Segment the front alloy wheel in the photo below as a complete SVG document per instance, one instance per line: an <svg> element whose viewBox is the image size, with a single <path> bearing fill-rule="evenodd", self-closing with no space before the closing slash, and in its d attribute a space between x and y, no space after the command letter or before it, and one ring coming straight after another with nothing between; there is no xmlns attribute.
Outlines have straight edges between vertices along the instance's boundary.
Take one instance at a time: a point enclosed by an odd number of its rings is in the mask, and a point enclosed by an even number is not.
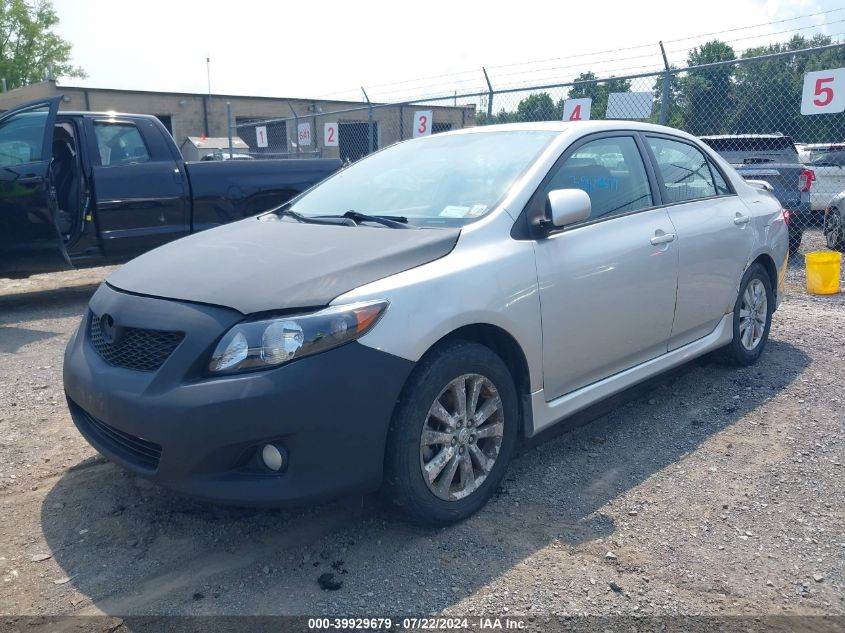
<svg viewBox="0 0 845 633"><path fill-rule="evenodd" d="M488 347L471 341L457 340L439 344L425 355L409 378L395 410L388 435L385 459L385 494L415 523L430 526L444 526L469 517L485 504L502 479L516 443L519 411L517 393L513 378L502 358Z"/></svg>
<svg viewBox="0 0 845 633"><path fill-rule="evenodd" d="M430 491L439 498L448 501L461 499L473 493L482 485L492 469L499 455L504 431L504 413L502 401L497 389L489 379L479 374L465 374L450 382L431 405L422 431L420 443L420 463L425 481Z"/></svg>

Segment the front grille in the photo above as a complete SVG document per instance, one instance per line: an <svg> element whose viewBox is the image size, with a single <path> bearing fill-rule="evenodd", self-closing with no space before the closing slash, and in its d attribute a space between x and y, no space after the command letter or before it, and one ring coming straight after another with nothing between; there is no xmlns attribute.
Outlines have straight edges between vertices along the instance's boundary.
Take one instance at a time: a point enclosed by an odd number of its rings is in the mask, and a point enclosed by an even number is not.
<svg viewBox="0 0 845 633"><path fill-rule="evenodd" d="M162 446L114 428L92 416L74 403L70 402L75 421L82 431L91 438L93 444L113 453L127 462L147 471L156 471L161 456Z"/></svg>
<svg viewBox="0 0 845 633"><path fill-rule="evenodd" d="M92 313L89 328L90 341L95 349L106 362L112 366L142 371L156 371L169 357L184 337L184 333L180 332L152 330L126 327L119 330L117 340L112 342L105 337L101 328L100 317Z"/></svg>

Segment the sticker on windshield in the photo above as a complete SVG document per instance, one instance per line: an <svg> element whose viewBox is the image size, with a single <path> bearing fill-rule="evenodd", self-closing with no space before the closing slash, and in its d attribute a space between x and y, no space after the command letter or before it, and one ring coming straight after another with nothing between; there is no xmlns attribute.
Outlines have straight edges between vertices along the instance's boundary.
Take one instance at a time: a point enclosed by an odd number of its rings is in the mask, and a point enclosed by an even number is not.
<svg viewBox="0 0 845 633"><path fill-rule="evenodd" d="M476 204L471 207L468 212L466 216L473 217L477 217L483 215L487 208L487 205L481 204Z"/></svg>
<svg viewBox="0 0 845 633"><path fill-rule="evenodd" d="M450 205L445 207L439 214L440 217L457 218L461 218L465 217L470 209L470 207L464 206L460 206Z"/></svg>

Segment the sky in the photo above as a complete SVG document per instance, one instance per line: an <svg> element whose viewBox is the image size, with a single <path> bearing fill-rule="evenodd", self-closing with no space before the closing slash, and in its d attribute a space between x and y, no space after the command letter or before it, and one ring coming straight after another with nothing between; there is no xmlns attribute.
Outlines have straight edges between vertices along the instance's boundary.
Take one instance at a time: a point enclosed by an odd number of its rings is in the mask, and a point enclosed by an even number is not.
<svg viewBox="0 0 845 633"><path fill-rule="evenodd" d="M845 6L841 0L709 0L705 3L673 0L602 2L521 0L514 2L451 0L315 2L188 0L53 0L60 22L56 31L73 45L73 63L87 70L88 79L62 79L65 85L161 91L208 92L206 57L210 58L210 81L212 93L285 97L362 99L361 85L373 100L387 101L484 89L483 66L487 68L494 87L570 81L582 70L594 70L600 76L640 72L661 67L658 41L664 41L671 62L683 66L687 49L714 37L696 37L717 32L737 50L788 39L794 31L807 36L819 32L845 39Z"/></svg>

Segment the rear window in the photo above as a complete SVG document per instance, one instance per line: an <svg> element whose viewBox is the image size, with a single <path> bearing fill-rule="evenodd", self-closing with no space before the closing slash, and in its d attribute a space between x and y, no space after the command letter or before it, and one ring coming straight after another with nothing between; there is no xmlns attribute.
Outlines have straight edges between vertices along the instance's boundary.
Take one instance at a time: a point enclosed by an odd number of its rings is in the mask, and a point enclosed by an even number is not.
<svg viewBox="0 0 845 633"><path fill-rule="evenodd" d="M780 137L748 137L712 138L704 137L700 138L717 152L722 153L730 152L759 153L788 152L798 154L791 137L786 136Z"/></svg>

